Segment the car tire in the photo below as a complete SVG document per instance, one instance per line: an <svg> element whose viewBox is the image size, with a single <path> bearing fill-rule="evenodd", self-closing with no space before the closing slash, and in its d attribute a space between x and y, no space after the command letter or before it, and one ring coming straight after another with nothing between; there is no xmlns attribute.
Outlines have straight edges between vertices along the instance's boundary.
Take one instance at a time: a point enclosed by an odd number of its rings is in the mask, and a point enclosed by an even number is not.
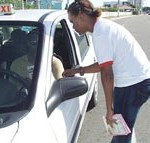
<svg viewBox="0 0 150 143"><path fill-rule="evenodd" d="M92 96L90 100L87 108L87 112L91 110L97 105L98 99L98 83L96 80L95 84Z"/></svg>

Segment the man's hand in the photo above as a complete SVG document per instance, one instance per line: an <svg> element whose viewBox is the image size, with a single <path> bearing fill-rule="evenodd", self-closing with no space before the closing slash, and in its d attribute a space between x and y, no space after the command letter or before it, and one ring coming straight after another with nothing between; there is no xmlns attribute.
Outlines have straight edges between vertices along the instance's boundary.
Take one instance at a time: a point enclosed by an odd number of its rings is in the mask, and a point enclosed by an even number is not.
<svg viewBox="0 0 150 143"><path fill-rule="evenodd" d="M62 76L65 77L71 77L75 75L76 73L76 69L67 69L63 72Z"/></svg>
<svg viewBox="0 0 150 143"><path fill-rule="evenodd" d="M113 110L112 110L108 112L107 110L106 116L106 120L107 124L109 124L113 129L113 125L114 123L117 124L117 120L115 119L113 119L113 114L114 116Z"/></svg>

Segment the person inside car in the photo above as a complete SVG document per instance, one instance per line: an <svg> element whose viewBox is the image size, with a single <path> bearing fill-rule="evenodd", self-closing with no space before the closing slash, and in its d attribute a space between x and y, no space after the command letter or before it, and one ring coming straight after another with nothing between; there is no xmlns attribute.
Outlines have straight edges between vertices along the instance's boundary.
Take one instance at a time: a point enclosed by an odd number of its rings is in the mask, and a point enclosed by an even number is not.
<svg viewBox="0 0 150 143"><path fill-rule="evenodd" d="M27 54L21 57L16 59L12 64L11 66L11 70L17 73L23 77L24 78L32 79L33 70L34 68L34 64L36 53L36 51L38 43L38 31L37 29L33 29L29 34L28 32L27 39Z"/></svg>
<svg viewBox="0 0 150 143"><path fill-rule="evenodd" d="M62 61L60 57L54 53L52 59L52 71L53 75L55 78L57 80L64 77L62 75L64 71L64 67Z"/></svg>
<svg viewBox="0 0 150 143"><path fill-rule="evenodd" d="M16 72L24 78L32 79L33 72L34 68L34 64L36 56L36 51L37 49L39 36L38 29L36 29L32 30L29 34L28 32L28 38L27 36L28 40L27 44L28 46L28 50L27 55L23 56L19 58L14 61L11 67L11 70ZM62 74L64 70L63 65L61 59L58 55L54 54L53 53L52 62L52 72L56 80L58 80L58 79L63 77Z"/></svg>

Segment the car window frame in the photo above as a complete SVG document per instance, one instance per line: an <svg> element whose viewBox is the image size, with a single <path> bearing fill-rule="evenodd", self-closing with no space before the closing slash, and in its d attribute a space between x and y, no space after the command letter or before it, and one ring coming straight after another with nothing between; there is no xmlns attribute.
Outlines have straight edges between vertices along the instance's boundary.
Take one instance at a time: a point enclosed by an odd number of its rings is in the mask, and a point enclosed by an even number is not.
<svg viewBox="0 0 150 143"><path fill-rule="evenodd" d="M52 37L49 42L53 42L53 43L49 43L49 47L52 48L52 47L54 48L54 36L56 28L58 23L61 23L61 25L64 29L64 30L66 33L66 35L70 42L69 43L69 50L68 48L70 55L68 55L73 57L71 58L69 57L72 67L70 68L73 68L79 65L79 61L78 57L76 53L75 45L73 40L74 38L72 36L71 32L69 28L69 26L67 22L67 20L64 15L62 16L61 16L55 19L52 24L51 27L50 33L50 37ZM51 87L52 87L55 81L54 76L53 78L52 67L50 71L51 72L50 75L50 79L48 80L51 80L50 83L49 87L46 87L49 89L46 89L50 91L46 93L49 93L51 91ZM51 61L51 65L50 63L49 66L52 66L52 57L54 50L52 50L51 57L50 59L49 57L49 61ZM47 101L48 97L48 95L46 95L46 100L44 101ZM53 105L55 106L54 109L57 108L57 105Z"/></svg>
<svg viewBox="0 0 150 143"><path fill-rule="evenodd" d="M27 102L25 107L21 107L20 105L10 108L7 109L3 108L1 109L0 107L0 113L7 112L14 112L14 108L16 110L31 110L32 106L33 108L35 97L35 95L37 84L39 74L39 70L41 62L40 63L41 59L42 48L41 48L43 44L43 34L44 28L43 24L39 22L25 21L0 21L0 25L7 25L7 26L11 25L15 25L18 26L16 25L22 26L26 25L27 26L34 26L32 25L39 27L40 33L39 31L40 35L39 33L40 38L38 42L37 52L36 55L35 62L35 66L33 74L33 78L32 83L30 89L31 89L28 96L29 96L28 98L28 102Z"/></svg>
<svg viewBox="0 0 150 143"><path fill-rule="evenodd" d="M80 47L80 44L78 38L77 40L77 36L80 37L80 36L77 32L73 32L75 33L75 37L76 37L79 48L80 53L81 57L81 59L82 63L84 59L89 50L90 46L90 44L88 36L89 36L88 33L86 33L82 35L81 34L81 38L83 35L84 37L83 36L85 43L86 41L86 46L82 47ZM81 52L81 50L82 50L82 51Z"/></svg>

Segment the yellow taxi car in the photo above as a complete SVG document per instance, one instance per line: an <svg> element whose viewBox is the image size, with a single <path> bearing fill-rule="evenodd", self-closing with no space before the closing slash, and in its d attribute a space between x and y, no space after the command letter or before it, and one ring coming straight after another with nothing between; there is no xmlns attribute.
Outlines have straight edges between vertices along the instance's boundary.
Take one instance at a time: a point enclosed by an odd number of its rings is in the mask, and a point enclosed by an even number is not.
<svg viewBox="0 0 150 143"><path fill-rule="evenodd" d="M18 10L11 12L11 5L0 5L0 86L0 142L3 143L73 143L77 142L86 111L96 106L98 89L97 86L97 74L86 74L82 76L78 74L73 77L62 77L63 69L74 68L91 64L96 61L90 34L80 35L74 31L71 24L68 19L67 12L65 11L43 10ZM59 67L55 66L55 62L59 63Z"/></svg>

